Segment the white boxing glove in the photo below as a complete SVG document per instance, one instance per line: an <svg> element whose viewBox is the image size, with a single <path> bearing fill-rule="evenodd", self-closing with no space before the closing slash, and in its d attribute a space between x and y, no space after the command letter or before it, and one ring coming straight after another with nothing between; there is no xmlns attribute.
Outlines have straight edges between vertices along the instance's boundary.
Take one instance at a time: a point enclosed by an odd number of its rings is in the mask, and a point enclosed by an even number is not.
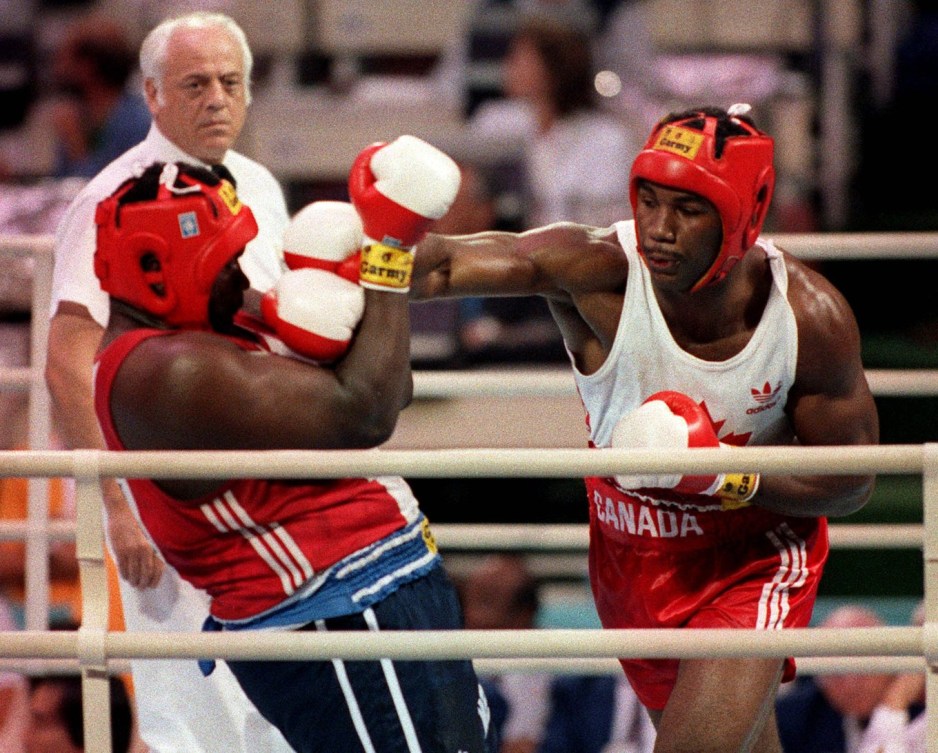
<svg viewBox="0 0 938 753"><path fill-rule="evenodd" d="M689 396L673 391L663 391L653 394L638 408L622 417L613 429L611 443L613 447L655 449L722 448L711 419L706 410ZM623 489L653 488L670 489L687 494L695 494L718 497L724 509L734 509L748 505L758 489L760 475L751 473L722 473L707 475L615 475L616 483Z"/></svg>
<svg viewBox="0 0 938 753"><path fill-rule="evenodd" d="M284 233L283 246L284 261L289 269L314 268L334 272L353 282L359 282L359 254L363 241L364 229L358 213L350 203L338 201L316 201L304 207L293 216Z"/></svg>
<svg viewBox="0 0 938 753"><path fill-rule="evenodd" d="M613 430L610 446L616 448L659 449L684 449L688 447L688 430L687 423L671 411L664 402L658 400L644 403L638 408L624 415L617 423ZM625 489L652 488L675 488L681 480L681 475L616 475L615 478L619 486Z"/></svg>
<svg viewBox="0 0 938 753"><path fill-rule="evenodd" d="M364 291L362 287L336 274L318 269L304 268L285 272L271 289L261 299L261 312L264 320L287 346L300 355L321 362L332 362L344 355L364 311Z"/></svg>
<svg viewBox="0 0 938 753"><path fill-rule="evenodd" d="M405 135L390 143L379 142L362 149L353 164L349 176L349 192L351 200L362 220L365 237L361 269L361 284L376 289L404 293L409 289L413 260L411 249L422 239L434 221L443 216L451 206L459 189L461 174L459 167L449 156L423 140Z"/></svg>

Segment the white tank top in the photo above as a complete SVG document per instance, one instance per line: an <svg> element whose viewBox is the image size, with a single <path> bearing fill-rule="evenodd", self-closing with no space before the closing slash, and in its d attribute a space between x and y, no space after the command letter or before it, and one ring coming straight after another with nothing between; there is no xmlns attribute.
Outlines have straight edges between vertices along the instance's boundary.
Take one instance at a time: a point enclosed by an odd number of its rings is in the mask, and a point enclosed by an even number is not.
<svg viewBox="0 0 938 753"><path fill-rule="evenodd" d="M774 280L763 315L749 342L739 353L722 362L705 361L683 350L672 336L655 297L649 271L639 255L633 220L616 223L616 231L630 267L622 310L615 339L606 362L593 374L585 376L574 367L575 381L586 410L592 442L598 447L609 447L614 426L622 416L638 407L647 397L661 390L677 390L704 404L715 424L721 441L734 446L792 444L795 440L784 410L788 392L794 382L798 347L796 319L787 298L788 279L784 259L771 241L760 238L756 243L766 252Z"/></svg>

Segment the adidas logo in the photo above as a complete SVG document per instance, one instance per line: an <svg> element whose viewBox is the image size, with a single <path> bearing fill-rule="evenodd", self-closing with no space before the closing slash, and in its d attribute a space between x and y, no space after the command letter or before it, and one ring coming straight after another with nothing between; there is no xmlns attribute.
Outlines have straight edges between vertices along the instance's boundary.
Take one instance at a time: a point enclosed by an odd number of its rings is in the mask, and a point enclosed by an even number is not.
<svg viewBox="0 0 938 753"><path fill-rule="evenodd" d="M769 382L766 382L762 388L751 388L751 394L753 398L757 403L762 404L774 401L778 396L781 385L779 382L773 390Z"/></svg>

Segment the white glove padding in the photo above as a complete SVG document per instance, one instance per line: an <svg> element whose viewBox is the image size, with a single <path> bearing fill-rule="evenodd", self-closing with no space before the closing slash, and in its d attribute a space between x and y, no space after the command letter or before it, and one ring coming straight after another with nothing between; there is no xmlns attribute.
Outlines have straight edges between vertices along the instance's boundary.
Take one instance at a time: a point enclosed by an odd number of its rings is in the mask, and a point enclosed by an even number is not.
<svg viewBox="0 0 938 753"><path fill-rule="evenodd" d="M371 158L370 167L375 178L374 189L401 206L426 218L439 219L448 211L459 189L461 178L461 172L458 166L448 155L425 141L410 135L403 135L376 151Z"/></svg>
<svg viewBox="0 0 938 753"><path fill-rule="evenodd" d="M358 282L358 263L343 265L349 268L346 272L342 271L343 263L359 252L363 243L364 231L360 217L351 203L338 201L316 201L304 207L293 216L284 233L283 247L284 261L289 269L314 268L331 271Z"/></svg>
<svg viewBox="0 0 938 753"><path fill-rule="evenodd" d="M689 440L688 424L684 419L674 414L666 404L658 399L644 404L623 416L614 427L610 445L615 448L660 449L687 449ZM619 486L625 489L652 488L674 488L680 483L682 475L616 475L615 478Z"/></svg>
<svg viewBox="0 0 938 753"><path fill-rule="evenodd" d="M302 356L325 362L336 360L345 353L364 312L364 290L359 285L331 272L307 268L286 271L274 286L262 299L262 316L285 344Z"/></svg>
<svg viewBox="0 0 938 753"><path fill-rule="evenodd" d="M612 438L612 447L657 448L664 450L726 447L719 440L711 419L705 408L687 395L667 390L653 394L637 409L622 417L614 428ZM733 510L748 506L759 488L760 474L736 472L698 475L665 475L615 476L616 481L622 489L651 488L672 489L680 493L718 497L723 510Z"/></svg>

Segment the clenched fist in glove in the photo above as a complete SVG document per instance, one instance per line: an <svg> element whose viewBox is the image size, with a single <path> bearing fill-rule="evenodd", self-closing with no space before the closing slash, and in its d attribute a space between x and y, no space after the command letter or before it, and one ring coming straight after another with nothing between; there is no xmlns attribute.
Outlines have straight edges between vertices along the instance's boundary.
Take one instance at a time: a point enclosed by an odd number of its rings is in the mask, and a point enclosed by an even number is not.
<svg viewBox="0 0 938 753"><path fill-rule="evenodd" d="M264 320L287 346L300 355L322 362L331 362L344 355L364 311L364 291L359 285L359 252L363 239L363 227L353 206L347 202L322 201L310 204L295 215L284 235L284 256L288 269L261 300L261 313Z"/></svg>
<svg viewBox="0 0 938 753"><path fill-rule="evenodd" d="M412 249L424 236L432 223L447 212L456 196L461 177L458 165L444 153L421 139L405 135L389 143L379 142L366 147L354 161L349 177L349 191L351 200L363 222L365 238L361 266L361 284L368 288L405 293L409 290L413 261Z"/></svg>
<svg viewBox="0 0 938 753"><path fill-rule="evenodd" d="M612 446L618 448L659 448L663 450L693 448L715 448L723 446L720 442L707 412L691 398L679 392L663 391L650 396L640 407L622 417L613 429ZM615 476L618 485L625 489L652 488L665 488L688 494L696 494L718 497L722 502L724 509L732 509L748 505L755 494L759 483L759 474L735 473L722 473L718 475L657 475Z"/></svg>
<svg viewBox="0 0 938 753"><path fill-rule="evenodd" d="M284 234L283 251L285 264L290 269L313 268L334 272L357 284L359 278L360 250L363 240L363 225L355 208L349 202L331 201L315 201L304 207L293 216Z"/></svg>

